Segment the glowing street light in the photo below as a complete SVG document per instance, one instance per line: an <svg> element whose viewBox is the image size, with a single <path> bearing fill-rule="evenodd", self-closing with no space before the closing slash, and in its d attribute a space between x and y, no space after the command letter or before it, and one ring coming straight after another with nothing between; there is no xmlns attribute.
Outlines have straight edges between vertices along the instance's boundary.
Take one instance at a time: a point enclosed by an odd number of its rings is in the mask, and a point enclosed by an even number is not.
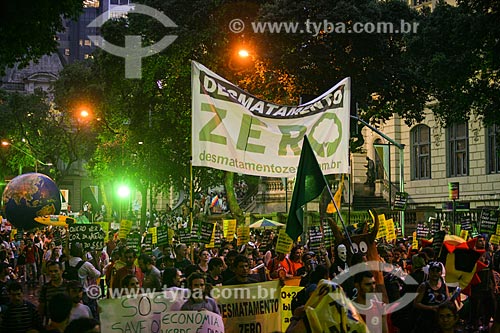
<svg viewBox="0 0 500 333"><path fill-rule="evenodd" d="M38 172L38 164L40 164L46 166L51 166L54 164L50 163L46 163L41 161L34 156L33 157L32 153L26 151L18 147L10 142L6 140L2 140L0 144L4 147L8 147L8 146L12 147L18 151L33 159L35 163L35 172ZM20 164L19 169L19 174L23 173L22 172L22 167Z"/></svg>
<svg viewBox="0 0 500 333"><path fill-rule="evenodd" d="M238 52L238 55L242 58L248 58L250 55L248 51L249 50L244 49L240 49Z"/></svg>

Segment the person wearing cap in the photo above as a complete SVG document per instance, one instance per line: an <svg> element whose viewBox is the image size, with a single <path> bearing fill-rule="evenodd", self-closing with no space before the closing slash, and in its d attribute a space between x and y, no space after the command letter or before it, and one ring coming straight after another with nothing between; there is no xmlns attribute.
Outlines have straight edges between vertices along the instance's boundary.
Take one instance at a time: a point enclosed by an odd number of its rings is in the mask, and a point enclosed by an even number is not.
<svg viewBox="0 0 500 333"><path fill-rule="evenodd" d="M83 287L80 281L75 280L71 281L68 281L66 285L67 292L70 297L72 301L72 309L70 315L70 321L80 318L93 318L90 308L82 303L83 293Z"/></svg>
<svg viewBox="0 0 500 333"><path fill-rule="evenodd" d="M428 280L420 284L417 290L417 295L413 303L415 308L418 312L416 318L414 332L432 332L437 328L435 318L439 305L449 300L450 295L448 289L442 276L443 264L437 261L429 262L429 275Z"/></svg>

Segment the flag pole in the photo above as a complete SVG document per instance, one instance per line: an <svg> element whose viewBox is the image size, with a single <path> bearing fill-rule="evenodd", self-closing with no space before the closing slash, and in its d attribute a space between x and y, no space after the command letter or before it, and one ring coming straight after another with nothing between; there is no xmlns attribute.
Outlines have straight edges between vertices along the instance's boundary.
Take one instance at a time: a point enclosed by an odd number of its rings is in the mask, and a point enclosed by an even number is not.
<svg viewBox="0 0 500 333"><path fill-rule="evenodd" d="M346 237L348 240L351 247L352 247L353 244L348 231L347 229L344 221L339 210L339 208L336 203L334 197L327 181L323 173L323 178L325 182L326 186L327 189L336 211L338 216L340 220L345 233Z"/></svg>

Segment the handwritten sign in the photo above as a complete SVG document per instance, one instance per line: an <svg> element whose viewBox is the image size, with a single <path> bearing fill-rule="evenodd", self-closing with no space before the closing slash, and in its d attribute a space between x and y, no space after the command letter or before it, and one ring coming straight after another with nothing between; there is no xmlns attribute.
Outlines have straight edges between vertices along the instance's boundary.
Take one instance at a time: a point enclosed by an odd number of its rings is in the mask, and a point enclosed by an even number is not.
<svg viewBox="0 0 500 333"><path fill-rule="evenodd" d="M396 235L393 218L386 220L386 229L387 227L386 240L389 242L395 240L396 240Z"/></svg>
<svg viewBox="0 0 500 333"><path fill-rule="evenodd" d="M148 234L149 232L152 236L152 244L157 244L157 227L150 227L152 228L148 228Z"/></svg>
<svg viewBox="0 0 500 333"><path fill-rule="evenodd" d="M163 226L161 226L157 227L157 245L159 246L163 246L169 244L169 235L168 231L169 231L168 227L165 225Z"/></svg>
<svg viewBox="0 0 500 333"><path fill-rule="evenodd" d="M393 209L396 210L403 211L406 209L407 205L408 193L406 192L396 192L395 197Z"/></svg>
<svg viewBox="0 0 500 333"><path fill-rule="evenodd" d="M216 228L217 224L215 222L213 225L213 230L212 235L210 241L205 247L208 248L214 248L215 246L215 242Z"/></svg>
<svg viewBox="0 0 500 333"><path fill-rule="evenodd" d="M186 244L190 244L191 242L191 234L188 229L180 229L179 231L178 229L179 240L181 243Z"/></svg>
<svg viewBox="0 0 500 333"><path fill-rule="evenodd" d="M316 253L319 253L319 250L323 242L324 237L319 226L310 226L308 231L309 239L309 246L310 250Z"/></svg>
<svg viewBox="0 0 500 333"><path fill-rule="evenodd" d="M388 236L387 235L387 232L385 215L383 214L379 215L378 214L379 224L379 229L376 237L377 239Z"/></svg>
<svg viewBox="0 0 500 333"><path fill-rule="evenodd" d="M461 228L461 230L472 230L472 224L471 217L469 216L462 216L460 220Z"/></svg>
<svg viewBox="0 0 500 333"><path fill-rule="evenodd" d="M141 245L141 239L142 237L140 233L136 232L133 232L128 234L126 239L127 247L128 247L135 250L135 251L137 255L140 251Z"/></svg>
<svg viewBox="0 0 500 333"><path fill-rule="evenodd" d="M491 235L489 242L494 245L499 245L500 243L500 236L495 234L496 235Z"/></svg>
<svg viewBox="0 0 500 333"><path fill-rule="evenodd" d="M276 246L276 252L279 253L285 253L283 254L289 253L293 245L293 241L288 235L284 229L281 229L279 232L278 238Z"/></svg>
<svg viewBox="0 0 500 333"><path fill-rule="evenodd" d="M483 233L494 234L496 231L499 215L499 211L497 210L484 208L481 212L480 223L480 233Z"/></svg>
<svg viewBox="0 0 500 333"><path fill-rule="evenodd" d="M69 243L72 245L79 242L82 246L84 251L102 250L104 247L104 239L105 235L100 225L98 224L72 224L68 226L69 236Z"/></svg>
<svg viewBox="0 0 500 333"><path fill-rule="evenodd" d="M238 237L237 241L237 245L240 246L250 241L250 228L245 226L239 226L237 230L237 237Z"/></svg>
<svg viewBox="0 0 500 333"><path fill-rule="evenodd" d="M426 239L428 236L430 231L428 227L423 224L417 224L417 238L420 239Z"/></svg>
<svg viewBox="0 0 500 333"><path fill-rule="evenodd" d="M126 239L131 229L132 229L133 221L129 220L122 220L120 224L119 234L119 238L122 239Z"/></svg>
<svg viewBox="0 0 500 333"><path fill-rule="evenodd" d="M224 238L229 241L232 241L236 232L236 227L237 221L234 219L230 219L232 220L223 220L223 230Z"/></svg>
<svg viewBox="0 0 500 333"><path fill-rule="evenodd" d="M214 224L212 223L200 221L195 221L197 222L193 223L191 235L193 240L191 241L205 244L209 244L211 239L214 228Z"/></svg>
<svg viewBox="0 0 500 333"><path fill-rule="evenodd" d="M432 247L435 252L438 256L441 251L442 246L445 238L446 232L444 231L438 231L434 233Z"/></svg>
<svg viewBox="0 0 500 333"><path fill-rule="evenodd" d="M151 233L147 233L144 238L142 244L143 245L145 245L145 253L151 255L152 253L153 246L152 239L152 235Z"/></svg>
<svg viewBox="0 0 500 333"><path fill-rule="evenodd" d="M222 333L225 331L222 317L210 311L172 311L182 303L184 298L176 296L179 292L166 290L166 292L150 293L140 294L135 297L127 297L104 299L98 301L99 307L106 315L101 317L101 332L105 333L110 332L201 332Z"/></svg>
<svg viewBox="0 0 500 333"><path fill-rule="evenodd" d="M304 287L296 286L285 286L281 288L280 299L281 297L281 315L282 321L281 332L285 332L290 324L290 321L293 315L291 307L291 302Z"/></svg>

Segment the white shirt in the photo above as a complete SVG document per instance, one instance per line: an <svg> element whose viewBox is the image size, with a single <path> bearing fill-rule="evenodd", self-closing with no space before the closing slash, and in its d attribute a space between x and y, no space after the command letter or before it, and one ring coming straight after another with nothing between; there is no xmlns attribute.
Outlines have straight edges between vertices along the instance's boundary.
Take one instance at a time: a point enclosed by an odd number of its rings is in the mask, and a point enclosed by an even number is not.
<svg viewBox="0 0 500 333"><path fill-rule="evenodd" d="M72 308L70 315L70 319L69 321L80 318L92 318L92 314L90 309L88 306L81 303L75 304Z"/></svg>

